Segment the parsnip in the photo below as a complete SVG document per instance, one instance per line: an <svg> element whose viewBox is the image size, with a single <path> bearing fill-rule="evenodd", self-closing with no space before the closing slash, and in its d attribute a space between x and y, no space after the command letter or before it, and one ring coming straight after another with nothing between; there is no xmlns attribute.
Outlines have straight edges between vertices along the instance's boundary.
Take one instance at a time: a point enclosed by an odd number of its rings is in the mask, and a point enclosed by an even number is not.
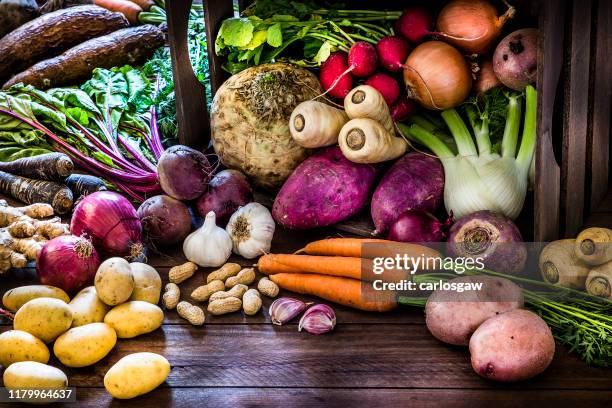
<svg viewBox="0 0 612 408"><path fill-rule="evenodd" d="M589 273L589 267L575 256L574 251L574 239L564 239L549 243L542 251L539 257L539 265L542 278L549 283L564 287L575 289L584 289L586 280Z"/></svg>
<svg viewBox="0 0 612 408"><path fill-rule="evenodd" d="M595 228L589 228L581 232L576 239L575 248L576 257L590 265L600 265L612 261L612 230L605 228Z"/></svg>
<svg viewBox="0 0 612 408"><path fill-rule="evenodd" d="M344 99L344 105L346 113L350 119L368 118L378 122L392 135L396 134L394 124L387 104L382 94L377 90L371 86L367 85L360 85L352 90Z"/></svg>
<svg viewBox="0 0 612 408"><path fill-rule="evenodd" d="M586 287L588 293L597 296L612 299L612 261L596 267L591 270L587 278Z"/></svg>
<svg viewBox="0 0 612 408"><path fill-rule="evenodd" d="M406 151L408 146L405 140L387 131L382 124L372 119L365 118L351 120L345 124L340 132L338 142L341 149L346 158L356 163L377 163L395 159L403 155Z"/></svg>
<svg viewBox="0 0 612 408"><path fill-rule="evenodd" d="M293 138L296 143L306 148L317 148L336 144L340 130L349 119L344 111L314 100L310 100L300 103L293 111L290 120L290 131Z"/></svg>

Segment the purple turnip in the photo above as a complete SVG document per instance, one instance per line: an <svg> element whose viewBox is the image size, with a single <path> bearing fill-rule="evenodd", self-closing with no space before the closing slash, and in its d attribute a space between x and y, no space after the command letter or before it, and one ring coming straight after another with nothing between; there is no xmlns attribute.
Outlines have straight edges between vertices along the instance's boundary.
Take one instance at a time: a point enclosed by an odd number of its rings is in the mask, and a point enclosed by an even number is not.
<svg viewBox="0 0 612 408"><path fill-rule="evenodd" d="M198 198L206 189L214 169L204 154L187 146L177 145L171 147L164 152L160 158L157 167L158 176L162 190L168 195L178 200L190 200Z"/></svg>
<svg viewBox="0 0 612 408"><path fill-rule="evenodd" d="M191 216L186 205L179 201L171 197L164 195L159 195L150 198L142 203L137 212L142 224L143 229L149 240L155 243L163 245L171 245L182 241L188 235L191 230Z"/></svg>
<svg viewBox="0 0 612 408"><path fill-rule="evenodd" d="M485 268L502 273L519 273L523 268L527 258L527 249L519 230L511 220L503 215L484 210L476 212L461 218L451 227L446 247L448 255L454 257L480 259Z"/></svg>
<svg viewBox="0 0 612 408"><path fill-rule="evenodd" d="M234 170L223 170L215 175L211 180L207 190L197 201L196 206L198 214L203 218L211 211L215 212L217 223L220 225L225 225L231 216L238 208L247 204L253 201L253 192L246 177L241 172Z"/></svg>
<svg viewBox="0 0 612 408"><path fill-rule="evenodd" d="M406 155L396 161L383 177L372 197L371 208L371 214L376 229L374 233L379 234L385 233L401 214L408 210L419 210L433 213L442 204L444 185L444 172L441 162L436 158L420 153L414 152Z"/></svg>
<svg viewBox="0 0 612 408"><path fill-rule="evenodd" d="M537 75L537 47L538 31L534 28L526 28L514 32L505 37L499 44L496 49L493 56L493 69L498 79L506 86L515 90L523 91L527 85L535 84Z"/></svg>

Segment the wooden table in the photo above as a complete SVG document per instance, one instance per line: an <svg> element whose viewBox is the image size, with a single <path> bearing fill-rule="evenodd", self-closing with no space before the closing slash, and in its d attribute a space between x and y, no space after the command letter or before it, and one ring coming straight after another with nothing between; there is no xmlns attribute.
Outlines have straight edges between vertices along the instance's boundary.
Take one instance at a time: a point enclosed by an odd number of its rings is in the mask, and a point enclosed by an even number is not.
<svg viewBox="0 0 612 408"><path fill-rule="evenodd" d="M428 333L421 310L402 307L391 313L377 314L358 312L335 305L338 324L332 333L320 337L297 331L297 321L281 326L272 325L267 311L271 300L265 299L263 311L251 318L237 313L221 317L208 316L204 327L194 327L178 317L175 311L168 311L162 329L130 340L119 340L114 350L97 365L80 369L65 368L53 357L50 363L65 370L71 385L77 387L78 406L162 407L231 406L403 406L505 406L528 405L567 406L603 406L612 402L612 371L588 366L564 347L559 346L553 363L545 373L529 381L516 384L499 384L481 379L471 369L468 352L465 348L449 346L438 341ZM128 353L148 351L163 354L172 363L172 371L166 383L147 395L128 401L113 400L103 387L103 376L113 363ZM272 249L278 252L292 252L308 240L325 236L325 233L288 233L279 229ZM34 270L30 269L12 273L0 279L0 294L11 288L36 282ZM177 255L155 256L150 259L166 282L168 268L184 260L178 248L171 251ZM180 286L185 297L205 279L200 270L197 274ZM3 318L0 331L10 330L10 322Z"/></svg>

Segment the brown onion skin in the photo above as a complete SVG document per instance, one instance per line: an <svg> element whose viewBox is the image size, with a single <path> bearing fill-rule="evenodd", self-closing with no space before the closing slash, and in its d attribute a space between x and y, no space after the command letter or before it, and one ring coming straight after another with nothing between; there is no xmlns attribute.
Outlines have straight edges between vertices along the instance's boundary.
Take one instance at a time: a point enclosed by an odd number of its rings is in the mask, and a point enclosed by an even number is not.
<svg viewBox="0 0 612 408"><path fill-rule="evenodd" d="M434 110L442 110L452 108L462 103L468 95L472 87L472 79L471 72L464 58L456 48L442 41L428 41L416 47L406 59L404 73L404 79L409 97L418 101L423 107Z"/></svg>
<svg viewBox="0 0 612 408"><path fill-rule="evenodd" d="M506 13L500 17L496 8L486 0L453 0L442 9L438 17L436 27L438 36L443 40L459 48L469 54L481 54L490 50L499 36L502 28L506 21L514 15L514 8L510 7Z"/></svg>
<svg viewBox="0 0 612 408"><path fill-rule="evenodd" d="M479 66L479 70L476 74L476 79L473 84L473 93L477 95L486 92L491 89L501 85L501 83L495 74L492 63L491 59L487 59L480 62Z"/></svg>
<svg viewBox="0 0 612 408"><path fill-rule="evenodd" d="M496 49L493 56L493 69L498 79L506 86L512 89L520 91L524 90L527 85L531 84L535 84L537 76L537 51L538 31L534 28L526 28L514 32L505 37L499 44Z"/></svg>

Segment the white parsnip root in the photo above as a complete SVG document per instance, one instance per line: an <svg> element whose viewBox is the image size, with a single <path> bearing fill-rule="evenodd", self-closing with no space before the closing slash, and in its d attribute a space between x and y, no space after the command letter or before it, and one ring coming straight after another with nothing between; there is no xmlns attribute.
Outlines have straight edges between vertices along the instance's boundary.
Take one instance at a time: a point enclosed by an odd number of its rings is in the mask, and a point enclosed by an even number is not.
<svg viewBox="0 0 612 408"><path fill-rule="evenodd" d="M389 134L394 136L396 134L394 125L389 108L382 94L377 90L371 86L367 85L360 85L352 90L344 99L344 105L346 113L350 119L368 118L380 123Z"/></svg>
<svg viewBox="0 0 612 408"><path fill-rule="evenodd" d="M337 143L339 133L341 128L349 119L346 113L342 110L318 101L311 100L300 103L293 111L291 116L289 125L291 134L296 143L306 148L315 148L333 145Z"/></svg>
<svg viewBox="0 0 612 408"><path fill-rule="evenodd" d="M367 118L351 119L347 124L345 124L340 133L338 142L341 149L346 158L356 163L378 163L395 159L403 155L406 151L408 146L405 140L386 130L384 126L375 120Z"/></svg>

